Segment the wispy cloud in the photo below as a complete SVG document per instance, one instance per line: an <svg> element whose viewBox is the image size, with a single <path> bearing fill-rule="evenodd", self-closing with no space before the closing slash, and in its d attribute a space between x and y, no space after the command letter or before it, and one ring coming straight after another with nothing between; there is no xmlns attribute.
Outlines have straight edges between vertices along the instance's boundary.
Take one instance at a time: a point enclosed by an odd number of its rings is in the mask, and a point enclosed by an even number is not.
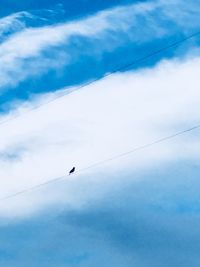
<svg viewBox="0 0 200 267"><path fill-rule="evenodd" d="M48 70L58 68L72 63L74 59L70 54L70 50L69 45L73 37L90 39L94 46L90 50L90 56L95 53L100 54L104 51L111 51L120 46L128 42L140 44L175 34L177 30L183 33L193 29L198 26L193 20L198 14L197 4L194 3L189 5L189 11L187 11L187 4L182 1L171 2L163 1L157 1L114 8L109 10L100 12L90 17L73 22L69 22L50 26L26 29L12 36L0 45L0 67L1 73L0 86L15 85L30 76L40 75ZM24 13L20 13L4 19L9 26L10 21L18 21L13 25L25 27L17 18L22 15L31 16L30 14ZM49 49L57 51L59 59L60 65L57 60L46 53ZM62 54L59 58L59 50L62 49ZM189 20L193 21L190 24L184 22ZM85 54L84 49L80 50ZM80 51L77 51L81 57ZM66 45L69 48L65 49Z"/></svg>
<svg viewBox="0 0 200 267"><path fill-rule="evenodd" d="M71 93L31 112L36 106L69 91L68 86L57 92L36 96L29 102L23 102L8 115L1 115L0 121L13 116L14 120L0 126L0 198L61 176L64 178L57 182L9 199L0 200L0 265L5 266L54 266L111 266L163 267L163 261L171 267L199 266L199 251L197 245L199 238L199 213L200 209L198 172L200 152L199 134L198 130L135 153L81 172L78 171L95 163L109 158L198 124L200 119L199 112L199 75L200 61L199 52L193 52L197 45L193 43L189 52L185 51L184 56L162 61L155 66L116 74L78 90L75 86L70 88ZM189 2L160 0L110 9L80 20L43 27L30 28L22 23L24 13L9 17L3 27L11 27L19 24L19 31L12 29L13 33L0 45L0 86L13 85L32 76L42 75L50 69L58 69L75 61L74 53L78 57L86 53L94 58L101 57L106 50L110 52L130 42L141 46L173 35L186 34L198 28L197 21L190 19L190 23L184 23L191 18L196 18L198 11L196 2ZM77 172L71 176L67 175L72 166L76 166ZM84 50L83 39L90 48ZM15 118L18 113L23 116Z"/></svg>
<svg viewBox="0 0 200 267"><path fill-rule="evenodd" d="M23 18L33 18L33 17L30 13L23 11L25 12L21 12L15 13L6 17L0 19L0 35L2 40L11 34L18 32L22 30L26 27L26 23L24 22Z"/></svg>
<svg viewBox="0 0 200 267"><path fill-rule="evenodd" d="M68 204L59 202L56 206L48 208L37 216L18 221L13 219L8 222L1 220L0 229L1 237L0 241L1 253L0 257L2 266L28 266L32 264L36 267L43 265L52 267L52 262L57 266L78 266L89 267L98 266L112 267L133 266L137 263L138 267L163 267L163 260L173 267L197 266L200 258L199 253L199 240L200 236L199 221L200 204L199 199L199 160L197 160L198 169L194 170L192 162L187 161L172 163L161 169L156 164L152 170L140 175L138 181L133 180L139 176L133 172L127 176L116 173L111 176L106 174L107 181L100 175L98 185L96 177L82 177L77 182L73 177L70 181L62 182L59 187L59 194L68 199ZM69 205L69 199L73 196L81 199L82 206ZM108 187L109 180L116 178L107 192L99 196L99 191ZM50 193L55 192L57 188L54 183L52 192L42 190L43 198L49 198ZM83 204L83 199L80 194L88 195L87 202ZM26 197L24 201L31 203L31 199ZM69 194L69 190L74 192Z"/></svg>
<svg viewBox="0 0 200 267"><path fill-rule="evenodd" d="M9 194L55 177L65 175L73 164L79 169L129 150L133 148L155 140L195 124L199 119L198 111L199 107L198 72L200 63L199 58L188 60L184 62L177 61L173 62L164 62L153 70L140 71L135 74L131 72L111 77L88 87L81 91L76 92L56 101L51 104L24 116L3 126L1 132L0 151L6 151L10 154L17 153L16 149L12 150L18 143L26 150L18 160L12 161L11 169L9 159L0 161L0 176L2 180L1 195ZM122 171L126 167L136 171L142 169L148 168L155 164L163 165L174 159L196 158L200 156L197 149L198 141L194 135L192 139L186 136L180 139L159 146L134 156L134 165L132 156L115 162L107 168L111 171ZM190 140L189 144L184 140ZM184 149L188 153L182 153ZM91 172L95 175L95 169Z"/></svg>

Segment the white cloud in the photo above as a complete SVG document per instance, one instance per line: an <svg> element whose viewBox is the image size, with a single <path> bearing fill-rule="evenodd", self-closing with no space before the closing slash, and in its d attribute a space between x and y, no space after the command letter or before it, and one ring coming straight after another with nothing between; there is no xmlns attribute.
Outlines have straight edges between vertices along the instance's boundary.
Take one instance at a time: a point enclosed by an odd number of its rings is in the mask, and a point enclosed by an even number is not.
<svg viewBox="0 0 200 267"><path fill-rule="evenodd" d="M23 11L25 12L20 12L14 13L8 16L4 17L0 19L0 36L1 38L4 37L4 34L14 33L19 31L25 28L26 26L26 24L23 18L33 18L33 17L30 13Z"/></svg>
<svg viewBox="0 0 200 267"><path fill-rule="evenodd" d="M192 30L195 28L199 29L198 18L198 13L197 11L199 7L199 5L198 1L194 0L192 0L189 2L181 0L161 0L160 2L163 7L163 15L170 20L175 22L178 26L182 28L184 32L188 33L187 32Z"/></svg>
<svg viewBox="0 0 200 267"><path fill-rule="evenodd" d="M87 37L97 44L96 50L100 52L107 50L112 50L130 40L139 44L154 39L173 34L177 31L177 26L182 32L187 31L198 26L194 21L198 14L197 4L194 2L187 4L183 1L169 1L158 0L158 1L139 4L134 4L122 7L119 7L100 12L90 17L75 21L50 26L35 28L29 28L13 35L7 40L0 45L0 86L13 85L30 76L36 75L40 75L52 68L58 68L64 64L69 64L73 60L70 56L70 51L65 51L65 55L59 65L55 58L47 58L42 54L46 49L55 48L59 46L64 46L70 43L71 36ZM4 19L7 24L19 17L21 13L17 14ZM18 19L16 25L21 23Z"/></svg>
<svg viewBox="0 0 200 267"><path fill-rule="evenodd" d="M199 123L199 99L200 95L198 86L199 76L200 58L191 58L184 62L177 61L171 62L164 62L152 70L148 69L134 73L130 72L109 77L80 91L76 91L38 110L29 113L1 127L0 152L8 156L0 159L0 178L1 184L0 195L3 196L65 174L74 165L81 169L97 162L127 151L133 148L174 133ZM74 187L80 185L81 179L87 180L88 179L94 183L103 183L100 192L108 190L110 184L118 182L113 180L111 175L125 170L134 172L138 171L142 172L155 165L160 167L170 161L188 159L199 158L199 142L197 138L199 131L156 146L152 148L106 164L87 171L85 178L83 173L73 177L74 181L69 183L69 188L64 188L65 192L49 191L47 195L33 193L30 201L22 201L18 198L10 200L10 209L7 201L1 203L1 213L29 212L42 207L45 202L49 203L60 197L60 201L65 201L71 205L77 205L77 195L81 194L82 202L86 197L80 188ZM12 206L18 205L13 211ZM90 191L90 198L94 196ZM104 185L109 185L106 190ZM14 155L11 159L9 155Z"/></svg>

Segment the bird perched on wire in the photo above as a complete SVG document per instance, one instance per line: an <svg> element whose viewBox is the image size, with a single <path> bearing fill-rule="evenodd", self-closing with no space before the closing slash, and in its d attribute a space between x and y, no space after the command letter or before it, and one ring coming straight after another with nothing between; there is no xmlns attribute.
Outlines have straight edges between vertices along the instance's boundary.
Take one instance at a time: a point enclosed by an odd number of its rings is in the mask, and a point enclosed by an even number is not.
<svg viewBox="0 0 200 267"><path fill-rule="evenodd" d="M75 172L75 167L74 167L69 171L69 175Z"/></svg>

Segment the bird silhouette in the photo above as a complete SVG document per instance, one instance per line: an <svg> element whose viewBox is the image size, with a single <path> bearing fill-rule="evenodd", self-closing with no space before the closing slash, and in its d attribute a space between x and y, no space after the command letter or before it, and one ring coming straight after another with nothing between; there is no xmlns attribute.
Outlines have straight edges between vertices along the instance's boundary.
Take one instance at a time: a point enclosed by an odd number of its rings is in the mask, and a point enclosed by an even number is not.
<svg viewBox="0 0 200 267"><path fill-rule="evenodd" d="M69 171L69 175L75 172L75 167L74 167Z"/></svg>

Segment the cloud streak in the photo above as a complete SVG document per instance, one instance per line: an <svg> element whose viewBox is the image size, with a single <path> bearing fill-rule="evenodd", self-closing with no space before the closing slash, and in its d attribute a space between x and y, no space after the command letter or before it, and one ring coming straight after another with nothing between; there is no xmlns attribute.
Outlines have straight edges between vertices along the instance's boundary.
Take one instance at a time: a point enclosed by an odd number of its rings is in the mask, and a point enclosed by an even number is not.
<svg viewBox="0 0 200 267"><path fill-rule="evenodd" d="M123 45L127 42L131 42L140 45L158 39L173 35L177 30L183 33L188 33L189 30L196 29L197 25L193 22L188 25L183 22L187 20L193 21L197 14L196 4L190 5L190 12L186 11L187 4L180 1L173 2L160 1L143 3L134 4L123 7L119 7L100 12L92 16L77 21L64 23L50 26L26 29L12 36L0 45L1 75L0 85L3 87L10 85L15 85L30 76L35 76L43 74L51 69L61 68L65 65L70 65L76 59L70 56L70 49L69 45L74 38L80 38L76 41L82 43L81 38L90 40L92 47L87 53L92 52L95 57L106 51L111 51ZM58 55L58 61L55 57L48 56L48 51L54 49ZM9 21L21 16L20 13L10 17ZM59 57L59 49L63 51ZM20 20L16 21L21 25ZM141 22L143 26L141 32ZM68 49L64 48L68 45Z"/></svg>
<svg viewBox="0 0 200 267"><path fill-rule="evenodd" d="M0 175L3 185L1 195L4 196L59 176L65 175L74 164L80 169L99 161L106 159L155 140L192 126L199 122L198 107L199 109L198 71L200 62L198 58L188 60L184 62L177 61L173 62L164 62L152 70L145 70L135 73L129 72L111 77L90 86L82 91L77 91L42 108L12 121L1 128L0 150L8 155L15 155L19 153L20 157L13 160L8 157L0 160ZM112 163L112 167L108 164L108 172L120 172L127 168L138 170L149 168L156 163L161 165L175 159L199 158L198 148L198 130L192 137L186 136L174 141L163 143L158 146ZM90 171L94 176L99 168ZM17 143L24 149L17 151ZM193 81L192 88L190 83L191 79ZM12 160L12 168L9 167ZM13 180L18 182L13 184Z"/></svg>
<svg viewBox="0 0 200 267"><path fill-rule="evenodd" d="M1 132L0 145L0 198L62 176L64 177L57 182L0 202L0 266L6 266L68 266L163 267L163 262L170 267L197 267L199 262L198 240L200 235L198 226L200 206L199 197L199 134L198 130L138 152L75 174L66 176L73 165L78 171L97 162L110 158L137 147L199 124L199 77L200 59L196 39L182 54L170 60L163 60L152 67L147 67L115 74L79 90L75 86L62 88L59 92L34 96L30 102L22 102L15 105L19 107L6 115L2 114L0 119L14 118L18 114L23 115L0 127ZM159 44L169 42L172 36L184 35L198 27L196 23L197 5L193 0L189 5L181 1L171 1L161 0L114 8L71 22L56 24L50 26L30 28L27 24L4 40L1 45L0 59L6 64L0 66L2 86L18 84L22 80L44 74L51 69L60 70L72 65L77 60L83 60L84 55L93 60L93 65L104 56L106 51L110 54L117 49L126 47L134 50L138 46L150 50ZM30 110L39 104L44 103L50 99L56 100L38 109ZM20 23L24 20L18 15L8 18L15 24L18 19ZM56 99L62 92L66 96ZM44 77L47 86L51 83ZM7 27L14 31L8 22ZM191 22L185 26L187 19ZM129 47L130 42L135 45Z"/></svg>

